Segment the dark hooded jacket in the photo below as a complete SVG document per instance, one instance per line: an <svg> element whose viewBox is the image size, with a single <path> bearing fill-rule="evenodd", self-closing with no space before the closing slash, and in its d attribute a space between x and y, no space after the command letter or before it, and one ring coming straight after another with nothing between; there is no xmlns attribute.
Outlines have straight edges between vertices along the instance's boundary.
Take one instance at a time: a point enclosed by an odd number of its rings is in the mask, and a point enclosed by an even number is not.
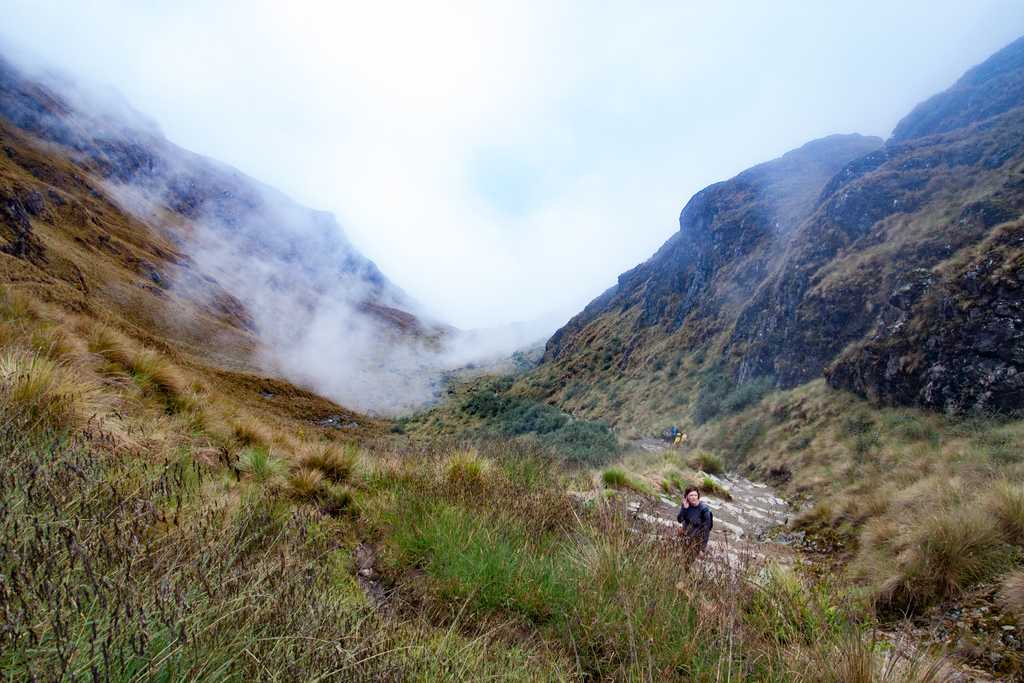
<svg viewBox="0 0 1024 683"><path fill-rule="evenodd" d="M687 536L699 542L702 549L707 545L713 524L713 515L711 509L701 500L696 507L681 507L677 517L678 522L683 525L684 531Z"/></svg>

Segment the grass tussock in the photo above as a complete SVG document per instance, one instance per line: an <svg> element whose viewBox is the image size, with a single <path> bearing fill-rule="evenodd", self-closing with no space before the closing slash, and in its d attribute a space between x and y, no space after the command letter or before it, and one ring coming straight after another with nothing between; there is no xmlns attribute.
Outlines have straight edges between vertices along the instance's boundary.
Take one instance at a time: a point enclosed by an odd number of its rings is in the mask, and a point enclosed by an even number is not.
<svg viewBox="0 0 1024 683"><path fill-rule="evenodd" d="M444 481L448 486L458 490L483 490L486 486L488 477L490 473L490 464L474 450L460 450L451 454L441 462Z"/></svg>
<svg viewBox="0 0 1024 683"><path fill-rule="evenodd" d="M987 500L987 506L991 515L1001 530L1006 541L1024 548L1024 485L1003 479L992 485Z"/></svg>
<svg viewBox="0 0 1024 683"><path fill-rule="evenodd" d="M601 476L601 482L605 487L610 489L629 490L644 493L652 493L646 484L630 475L623 469L619 467L609 467L602 471Z"/></svg>
<svg viewBox="0 0 1024 683"><path fill-rule="evenodd" d="M732 496L728 489L722 486L716 481L709 477L703 477L698 486L702 494L711 495L727 500L732 500Z"/></svg>
<svg viewBox="0 0 1024 683"><path fill-rule="evenodd" d="M718 476L722 475L725 470L725 466L722 460L718 455L705 451L697 451L694 455L691 461L691 466L706 473Z"/></svg>
<svg viewBox="0 0 1024 683"><path fill-rule="evenodd" d="M334 483L343 483L351 478L355 470L359 455L358 447L354 444L349 444L342 446L335 444L318 444L311 447L302 460L304 466L319 471L330 481Z"/></svg>
<svg viewBox="0 0 1024 683"><path fill-rule="evenodd" d="M97 385L87 378L73 375L67 367L43 356L17 351L9 351L0 356L0 398L5 414L16 421L22 429L43 432L67 432L79 428L96 415L101 406Z"/></svg>
<svg viewBox="0 0 1024 683"><path fill-rule="evenodd" d="M316 500L327 490L328 482L321 471L308 467L301 467L290 475L288 479L288 493L294 500L309 502Z"/></svg>
<svg viewBox="0 0 1024 683"><path fill-rule="evenodd" d="M229 422L230 437L241 446L248 446L269 447L273 441L273 432L262 420L250 414L243 414L235 417Z"/></svg>
<svg viewBox="0 0 1024 683"><path fill-rule="evenodd" d="M1012 553L1003 535L983 509L945 504L922 510L902 523L873 523L868 540L876 543L862 546L858 566L863 576L877 582L880 605L887 610L914 611L948 597L958 595L968 588L995 577L1011 567Z"/></svg>
<svg viewBox="0 0 1024 683"><path fill-rule="evenodd" d="M287 463L264 448L256 447L251 447L244 450L238 458L237 467L239 471L250 476L258 482L263 483L283 477L288 473Z"/></svg>

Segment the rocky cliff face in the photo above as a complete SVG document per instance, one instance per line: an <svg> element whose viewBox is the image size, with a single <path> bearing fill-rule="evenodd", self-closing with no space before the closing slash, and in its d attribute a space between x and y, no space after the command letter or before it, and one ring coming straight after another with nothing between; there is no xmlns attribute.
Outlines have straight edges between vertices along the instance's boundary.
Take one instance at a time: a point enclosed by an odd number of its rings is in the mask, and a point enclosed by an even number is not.
<svg viewBox="0 0 1024 683"><path fill-rule="evenodd" d="M603 294L551 338L546 347L545 360L552 361L563 357L571 348L572 337L595 319L606 314L636 314L629 331L631 337L650 331L672 334L685 326L712 325L720 315L736 312L750 290L763 280L784 252L798 223L806 216L825 183L849 161L881 146L881 139L854 135L837 135L812 142L773 161L752 168L729 180L711 186L696 194L682 210L679 220L680 228L651 259L619 277L617 285Z"/></svg>
<svg viewBox="0 0 1024 683"><path fill-rule="evenodd" d="M888 142L857 136L836 136L816 142L699 192L683 209L679 231L648 261L620 277L617 285L589 305L549 341L545 356L553 396L589 365L580 361L611 337L622 340L611 369L632 381L654 376L675 358L696 353L699 367L716 366L736 383L767 379L778 386L791 387L827 374L831 384L893 403L915 403L953 411L974 408L1012 409L1024 407L1019 381L1020 328L1012 264L1019 264L1018 243L992 237L1024 212L1024 39L1020 39L967 73L949 90L920 105L899 124Z"/></svg>

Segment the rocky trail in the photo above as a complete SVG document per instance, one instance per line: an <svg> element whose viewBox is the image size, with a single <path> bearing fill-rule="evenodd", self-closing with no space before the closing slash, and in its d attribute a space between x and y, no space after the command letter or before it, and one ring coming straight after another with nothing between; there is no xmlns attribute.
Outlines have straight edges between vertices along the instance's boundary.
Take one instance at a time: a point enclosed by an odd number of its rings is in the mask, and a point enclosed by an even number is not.
<svg viewBox="0 0 1024 683"><path fill-rule="evenodd" d="M796 535L785 533L770 533L786 526L797 511L765 483L752 481L736 474L728 474L721 477L703 473L730 494L728 498L707 493L701 497L714 513L714 525L707 549L696 560L711 569L755 574L772 562L785 566L812 562L797 553L794 541L799 540ZM926 644L944 649L960 649L946 637L928 631L943 630L934 618L927 626L906 622L877 631L876 638L889 644L890 659L912 661L919 657L922 645ZM676 520L682 498L681 494L672 498L663 495L631 499L627 505L637 522L636 531L671 538L678 533L679 525ZM950 657L945 660L945 680L961 683L985 683L997 680L990 673L972 666L958 657ZM670 447L666 442L652 437L634 442L633 446L648 453L658 453Z"/></svg>
<svg viewBox="0 0 1024 683"><path fill-rule="evenodd" d="M797 560L792 548L786 544L769 538L769 531L787 523L795 511L770 486L733 474L721 476L705 475L728 493L728 497L707 493L701 498L713 510L714 524L708 547L701 557L704 561L734 568L740 568L772 561L789 565ZM676 518L681 502L681 495L676 499L661 495L653 500L649 498L632 500L629 504L630 511L649 531L669 535L675 534L679 528ZM649 438L635 442L635 446L644 451L654 453L666 450L668 446L664 441Z"/></svg>

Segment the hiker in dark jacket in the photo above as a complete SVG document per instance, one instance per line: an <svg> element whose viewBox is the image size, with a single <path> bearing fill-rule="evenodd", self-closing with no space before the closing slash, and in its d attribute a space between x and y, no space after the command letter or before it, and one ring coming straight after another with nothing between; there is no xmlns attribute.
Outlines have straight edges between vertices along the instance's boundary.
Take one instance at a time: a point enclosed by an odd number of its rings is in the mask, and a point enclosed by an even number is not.
<svg viewBox="0 0 1024 683"><path fill-rule="evenodd" d="M678 522L683 525L683 535L694 547L697 552L703 550L707 545L713 524L713 515L711 510L700 498L700 493L696 487L688 487L684 493L684 500L677 516Z"/></svg>

